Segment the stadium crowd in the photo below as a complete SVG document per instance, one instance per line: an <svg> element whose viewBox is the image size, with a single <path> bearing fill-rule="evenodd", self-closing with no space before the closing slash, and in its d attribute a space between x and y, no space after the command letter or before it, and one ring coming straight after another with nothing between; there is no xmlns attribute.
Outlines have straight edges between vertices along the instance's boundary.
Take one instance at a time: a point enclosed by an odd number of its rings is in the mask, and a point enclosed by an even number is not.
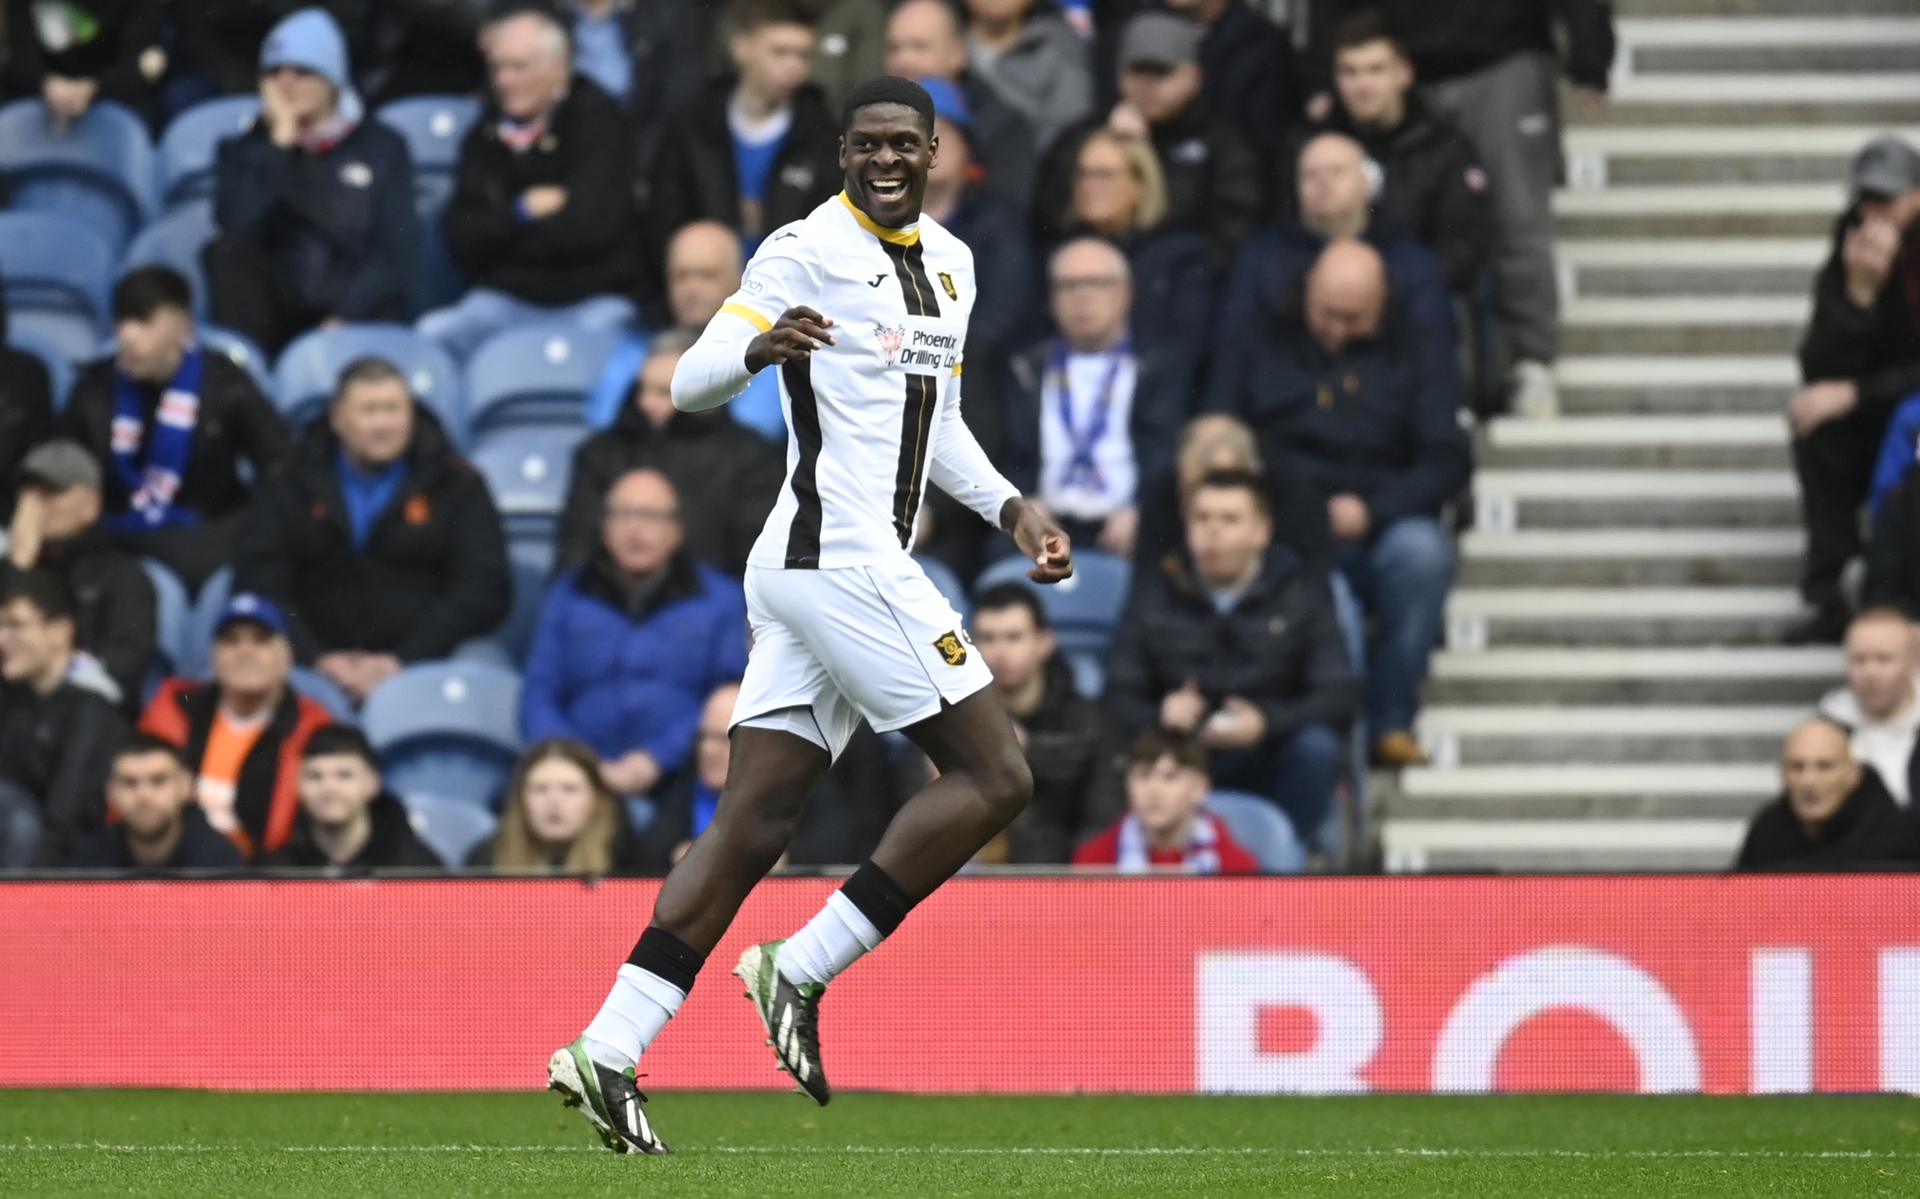
<svg viewBox="0 0 1920 1199"><path fill-rule="evenodd" d="M1243 0L1057 6L1044 0L519 0L399 4L11 2L0 159L14 206L117 262L89 317L28 287L0 230L14 345L0 351L0 662L0 865L361 870L465 865L507 872L662 873L709 822L726 775L726 727L748 647L739 572L783 481L785 425L771 370L720 413L677 412L670 378L763 239L839 191L839 100L853 81L883 72L919 79L935 100L940 148L924 207L973 249L978 293L966 353L965 418L1001 470L1071 531L1082 577L1042 595L1024 583L1011 540L932 494L913 550L962 614L1020 733L1036 782L1034 803L982 862L1281 872L1336 843L1365 771L1423 763L1413 721L1454 572L1453 513L1470 477L1473 415L1553 416L1557 313L1550 221L1560 79L1600 104L1614 36L1605 0L1297 4L1292 28ZM1803 355L1810 386L1792 404L1810 530L1808 636L1839 637L1848 616L1840 581L1870 489L1876 518L1860 637L1920 610L1905 472L1920 419L1913 292L1920 155L1878 142L1861 159ZM787 857L795 866L859 862L929 768L898 736L860 735L823 782ZM1912 652L1895 698L1860 680L1821 711L1853 730L1840 755L1890 771L1913 756ZM112 139L158 137L159 196L111 169L39 175L9 141ZM1810 833L1792 778L1758 858ZM1844 811L1880 803L1837 766ZM1884 796L1902 811L1913 784L1898 770Z"/></svg>

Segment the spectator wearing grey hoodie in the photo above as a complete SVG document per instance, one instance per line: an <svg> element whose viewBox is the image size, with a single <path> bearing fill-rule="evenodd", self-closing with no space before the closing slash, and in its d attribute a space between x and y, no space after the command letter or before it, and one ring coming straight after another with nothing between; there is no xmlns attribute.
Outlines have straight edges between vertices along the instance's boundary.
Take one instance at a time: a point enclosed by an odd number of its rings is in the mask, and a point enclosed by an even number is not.
<svg viewBox="0 0 1920 1199"><path fill-rule="evenodd" d="M1043 154L1060 132L1090 114L1094 108L1094 91L1088 42L1070 27L1054 6L1039 0L965 0L968 13L967 47L969 64L1033 127L1037 150Z"/></svg>

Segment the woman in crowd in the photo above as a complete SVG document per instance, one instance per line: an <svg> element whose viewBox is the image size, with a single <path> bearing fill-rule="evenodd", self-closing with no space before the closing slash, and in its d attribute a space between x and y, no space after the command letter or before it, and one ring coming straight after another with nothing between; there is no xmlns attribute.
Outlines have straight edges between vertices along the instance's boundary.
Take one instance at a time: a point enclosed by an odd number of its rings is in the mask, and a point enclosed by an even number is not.
<svg viewBox="0 0 1920 1199"><path fill-rule="evenodd" d="M567 738L551 738L533 745L522 757L511 781L499 830L476 847L465 864L513 874L625 875L637 872L637 843L620 801L600 776L597 757L586 744Z"/></svg>

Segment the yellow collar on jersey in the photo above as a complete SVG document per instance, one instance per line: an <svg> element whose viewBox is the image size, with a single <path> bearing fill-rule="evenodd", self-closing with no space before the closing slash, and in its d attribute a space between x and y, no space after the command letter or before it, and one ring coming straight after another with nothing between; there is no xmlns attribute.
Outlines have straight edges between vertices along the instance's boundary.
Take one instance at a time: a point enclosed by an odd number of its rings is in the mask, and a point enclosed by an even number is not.
<svg viewBox="0 0 1920 1199"><path fill-rule="evenodd" d="M837 197L863 229L884 241L897 245L908 246L916 244L920 238L920 229L906 230L886 227L876 222L853 202L844 189Z"/></svg>

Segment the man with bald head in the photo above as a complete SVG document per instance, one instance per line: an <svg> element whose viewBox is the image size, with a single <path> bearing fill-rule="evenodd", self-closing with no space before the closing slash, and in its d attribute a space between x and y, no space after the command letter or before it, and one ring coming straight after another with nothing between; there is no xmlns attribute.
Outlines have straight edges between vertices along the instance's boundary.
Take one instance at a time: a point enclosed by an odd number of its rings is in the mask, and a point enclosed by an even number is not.
<svg viewBox="0 0 1920 1199"><path fill-rule="evenodd" d="M441 223L452 258L476 284L457 304L422 315L415 328L462 362L489 337L507 327L556 320L595 329L617 329L632 322L635 309L626 297L638 280L640 255L633 217L634 140L618 104L588 77L573 73L569 32L553 15L527 8L487 25L483 39L492 89L490 104L462 144L453 195Z"/></svg>
<svg viewBox="0 0 1920 1199"><path fill-rule="evenodd" d="M1292 473L1310 481L1322 493L1338 565L1373 616L1368 659L1368 717L1375 761L1388 768L1422 763L1426 759L1410 732L1454 570L1452 541L1439 523L1440 509L1464 488L1471 466L1470 444L1460 419L1460 379L1451 341L1412 321L1396 300L1387 263L1370 243L1349 238L1330 242L1308 271L1302 315L1275 328L1249 334L1251 346L1242 388L1230 404L1256 429L1269 472Z"/></svg>
<svg viewBox="0 0 1920 1199"><path fill-rule="evenodd" d="M1920 824L1893 800L1877 773L1854 759L1847 729L1823 717L1814 717L1797 726L1785 739L1780 762L1782 794L1753 817L1735 865L1736 870L1826 871L1881 864L1906 866L1920 860Z"/></svg>
<svg viewBox="0 0 1920 1199"><path fill-rule="evenodd" d="M1024 213L1030 203L1040 150L1033 125L969 66L966 36L957 10L945 0L905 0L889 16L886 34L886 70L891 75L923 81L931 77L947 81L962 90L971 119L969 147L986 176L986 185Z"/></svg>

